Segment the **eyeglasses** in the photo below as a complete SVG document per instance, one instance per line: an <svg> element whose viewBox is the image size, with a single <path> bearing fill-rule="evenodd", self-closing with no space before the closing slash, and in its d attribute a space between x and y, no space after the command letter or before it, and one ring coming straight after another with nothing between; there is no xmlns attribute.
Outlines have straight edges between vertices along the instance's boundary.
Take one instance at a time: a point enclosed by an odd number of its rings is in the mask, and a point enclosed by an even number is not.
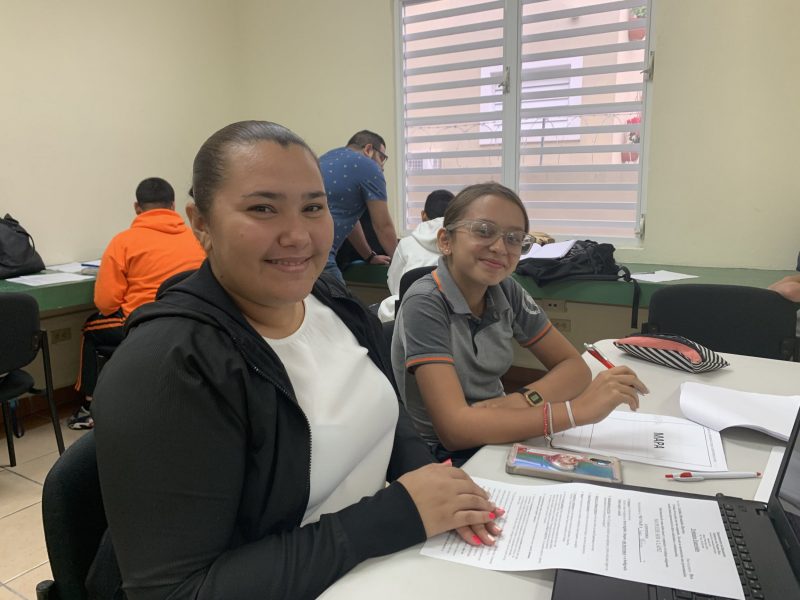
<svg viewBox="0 0 800 600"><path fill-rule="evenodd" d="M514 253L525 254L530 250L534 242L533 236L521 230L511 230L503 231L495 224L489 221L477 220L466 220L450 224L445 230L450 231L462 228L466 229L473 237L484 242L487 246L493 244L498 238L502 237L507 248Z"/></svg>
<svg viewBox="0 0 800 600"><path fill-rule="evenodd" d="M383 166L388 159L388 155L381 151L376 148L373 147L374 152L377 153L379 160L381 166Z"/></svg>

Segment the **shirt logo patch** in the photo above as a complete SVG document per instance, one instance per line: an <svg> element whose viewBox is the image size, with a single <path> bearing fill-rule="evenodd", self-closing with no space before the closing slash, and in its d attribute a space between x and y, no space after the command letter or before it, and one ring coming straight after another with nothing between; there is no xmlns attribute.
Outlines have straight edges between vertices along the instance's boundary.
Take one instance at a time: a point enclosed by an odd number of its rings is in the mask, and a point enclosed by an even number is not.
<svg viewBox="0 0 800 600"><path fill-rule="evenodd" d="M541 309L535 302L528 292L524 292L523 301L523 307L526 312L531 315L537 315L541 313Z"/></svg>

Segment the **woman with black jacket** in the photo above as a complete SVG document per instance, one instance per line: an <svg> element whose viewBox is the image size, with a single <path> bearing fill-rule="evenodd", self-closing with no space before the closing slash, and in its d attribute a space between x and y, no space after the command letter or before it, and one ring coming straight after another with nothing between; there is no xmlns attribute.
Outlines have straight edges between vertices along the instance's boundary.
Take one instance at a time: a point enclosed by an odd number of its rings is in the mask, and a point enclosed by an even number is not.
<svg viewBox="0 0 800 600"><path fill-rule="evenodd" d="M94 412L100 478L110 533L94 564L95 581L107 580L115 553L127 599L169 598L313 598L360 561L399 550L453 528L470 544L492 544L499 530L493 520L499 510L462 470L434 463L397 400L390 363L380 344L380 326L338 282L321 275L333 237L332 223L316 157L299 137L277 124L245 121L225 127L206 141L194 161L190 222L208 257L200 270L130 315L126 339L104 369L96 391Z"/></svg>

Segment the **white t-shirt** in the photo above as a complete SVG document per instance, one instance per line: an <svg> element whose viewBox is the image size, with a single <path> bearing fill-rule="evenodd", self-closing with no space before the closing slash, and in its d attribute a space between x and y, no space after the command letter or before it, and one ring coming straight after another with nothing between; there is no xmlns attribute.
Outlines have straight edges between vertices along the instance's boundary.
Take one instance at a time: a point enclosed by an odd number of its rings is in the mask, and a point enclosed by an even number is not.
<svg viewBox="0 0 800 600"><path fill-rule="evenodd" d="M395 320L395 304L399 299L399 286L403 274L415 268L426 266L435 266L441 254L438 249L437 235L443 224L443 216L434 219L421 222L410 235L400 240L396 248L387 273L387 283L391 296L383 300L379 307L378 316L382 323Z"/></svg>
<svg viewBox="0 0 800 600"><path fill-rule="evenodd" d="M301 525L318 521L322 514L335 512L377 492L384 487L399 412L397 399L392 385L367 355L367 349L359 345L354 335L333 311L310 294L305 300L305 313L303 322L296 332L283 339L264 338L277 354L285 366L300 406L308 419L311 432L311 481L309 502Z"/></svg>

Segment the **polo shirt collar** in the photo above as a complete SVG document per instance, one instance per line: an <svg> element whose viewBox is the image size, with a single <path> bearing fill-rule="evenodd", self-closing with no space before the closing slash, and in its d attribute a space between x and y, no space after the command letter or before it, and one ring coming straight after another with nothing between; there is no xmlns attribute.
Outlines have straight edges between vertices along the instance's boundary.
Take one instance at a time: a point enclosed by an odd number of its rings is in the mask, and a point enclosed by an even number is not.
<svg viewBox="0 0 800 600"><path fill-rule="evenodd" d="M434 280L439 290L449 304L452 311L457 314L473 315L463 295L449 271L444 256L439 256L437 268L433 274ZM512 309L507 298L499 285L488 286L486 307L483 319L496 320L501 312Z"/></svg>

